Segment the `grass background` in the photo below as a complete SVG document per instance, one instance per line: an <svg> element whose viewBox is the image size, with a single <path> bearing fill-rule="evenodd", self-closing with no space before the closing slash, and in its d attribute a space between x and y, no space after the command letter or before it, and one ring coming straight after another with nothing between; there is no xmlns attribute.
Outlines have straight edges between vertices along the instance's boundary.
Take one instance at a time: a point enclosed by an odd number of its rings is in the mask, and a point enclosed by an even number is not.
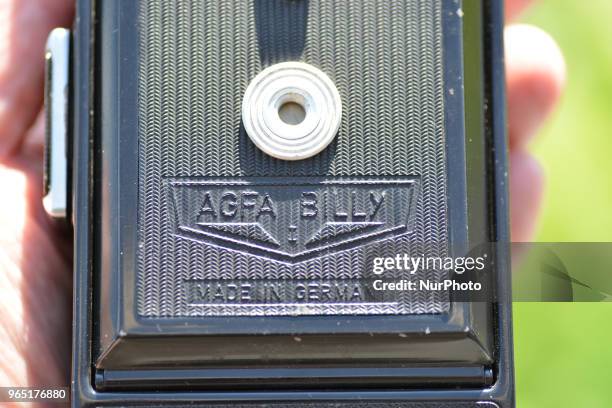
<svg viewBox="0 0 612 408"><path fill-rule="evenodd" d="M536 240L548 242L569 241L612 241L612 19L612 0L542 0L523 15L522 21L540 26L553 35L560 45L567 60L568 72L567 90L555 114L531 147L546 171L547 183L541 220ZM514 307L515 352L517 383L517 404L518 408L612 407L612 303L571 303L561 304L516 303Z"/></svg>

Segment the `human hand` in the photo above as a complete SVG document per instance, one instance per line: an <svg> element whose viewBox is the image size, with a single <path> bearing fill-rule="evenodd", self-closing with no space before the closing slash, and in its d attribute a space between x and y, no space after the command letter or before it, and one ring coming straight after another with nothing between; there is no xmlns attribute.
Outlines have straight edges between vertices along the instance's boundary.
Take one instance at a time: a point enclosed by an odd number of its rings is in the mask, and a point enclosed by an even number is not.
<svg viewBox="0 0 612 408"><path fill-rule="evenodd" d="M43 51L47 34L52 28L71 25L74 0L0 0L0 192L0 323L0 385L69 385L71 325L71 257L70 236L46 217L41 204L43 135ZM542 190L542 173L534 159L525 150L526 144L552 109L562 90L565 73L563 58L553 41L543 31L527 26L511 26L506 30L508 99L509 104L512 228L514 240L528 240L536 218ZM514 0L507 3L508 18L516 16L527 4L528 0Z"/></svg>
<svg viewBox="0 0 612 408"><path fill-rule="evenodd" d="M42 113L44 66L44 46L50 29L59 26L69 26L72 21L73 0L0 0L0 273L0 386L66 386L69 382L71 331L71 251L69 234L49 219L42 208L42 163L44 132L44 117Z"/></svg>
<svg viewBox="0 0 612 408"><path fill-rule="evenodd" d="M527 242L532 238L539 211L543 188L543 173L537 161L526 149L527 144L537 132L556 104L561 95L565 82L565 62L560 49L549 35L537 27L522 24L508 25L505 33L507 91L508 105L508 126L509 134L511 226L512 242ZM513 21L533 0L511 0L506 2L506 21Z"/></svg>

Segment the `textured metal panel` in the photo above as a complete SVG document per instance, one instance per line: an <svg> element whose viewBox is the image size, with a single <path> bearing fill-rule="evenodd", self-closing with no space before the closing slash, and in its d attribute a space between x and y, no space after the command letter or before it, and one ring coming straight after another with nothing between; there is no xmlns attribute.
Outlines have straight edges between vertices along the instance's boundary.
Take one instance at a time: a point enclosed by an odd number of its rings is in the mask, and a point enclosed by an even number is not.
<svg viewBox="0 0 612 408"><path fill-rule="evenodd" d="M438 313L448 309L448 299L444 293L399 292L390 299L367 295L373 257L407 253L444 257L448 248L441 15L441 1L393 0L318 1L314 0L188 1L141 1L139 92L139 229L138 314L149 317L237 315L395 314ZM241 98L250 80L267 65L286 60L300 60L319 67L332 78L340 92L344 108L341 127L334 142L318 156L294 163L271 158L253 146L240 123ZM388 204L406 226L399 234L367 236L358 231L356 244L347 244L338 236L363 221L355 218L367 209L370 190L356 197L363 205L351 213L354 185L337 191L343 202L333 214L348 215L343 221L332 216L301 228L293 222L304 194L331 193L320 185L337 183L344 178L414 183L411 197ZM301 281L321 292L327 281L334 291L356 290L354 299L337 295L300 299L285 294L259 297L235 296L250 281L268 281L292 288ZM263 177L274 180L272 200L299 202L283 208L281 216L269 220L237 218L239 209L260 211L269 192L254 186L253 180ZM309 256L293 257L301 248L292 250L290 229L296 227L298 247L318 233L342 243L337 249L318 251ZM212 233L201 226L206 194L217 195L217 204L210 207L221 218L221 204L230 216ZM193 301L193 290L217 290L222 301ZM179 185L199 186L193 194L201 204L188 204ZM213 193L209 184L227 179L227 191ZM419 278L439 280L445 273L431 270ZM277 243L275 253L261 243L266 240ZM392 218L368 220L388 224ZM303 186L301 191L291 191L295 183ZM338 289L337 281L350 282ZM286 231L269 234L269 228ZM337 230L333 222L345 222ZM390 190L384 195L402 194Z"/></svg>

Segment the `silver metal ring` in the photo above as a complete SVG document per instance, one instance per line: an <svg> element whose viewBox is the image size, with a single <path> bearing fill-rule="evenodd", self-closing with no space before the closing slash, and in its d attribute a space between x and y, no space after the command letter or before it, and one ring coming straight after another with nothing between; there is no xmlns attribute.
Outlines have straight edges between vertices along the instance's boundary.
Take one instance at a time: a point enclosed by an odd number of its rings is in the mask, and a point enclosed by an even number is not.
<svg viewBox="0 0 612 408"><path fill-rule="evenodd" d="M264 152L276 158L286 160L302 160L313 156L325 149L334 138L339 128L342 114L342 105L340 96L332 80L323 72L314 66L300 62L284 62L268 67L256 76L248 86L243 99L242 110L242 118L247 133L255 145ZM283 113L290 105L298 112L297 116L288 115L289 121Z"/></svg>

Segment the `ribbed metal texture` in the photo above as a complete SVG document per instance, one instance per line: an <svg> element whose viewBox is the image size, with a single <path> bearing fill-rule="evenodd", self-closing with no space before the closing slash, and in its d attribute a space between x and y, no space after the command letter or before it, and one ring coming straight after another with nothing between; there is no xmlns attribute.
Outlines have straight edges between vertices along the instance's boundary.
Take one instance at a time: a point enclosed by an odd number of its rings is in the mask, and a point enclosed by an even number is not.
<svg viewBox="0 0 612 408"><path fill-rule="evenodd" d="M303 307L286 297L274 305L243 301L194 302L189 292L195 283L223 281L227 292L227 282L298 280L302 282L360 281L371 276L373 257L408 253L443 257L447 252L446 185L441 16L441 0L353 0L349 1L299 0L174 1L149 0L141 2L139 90L139 230L138 313L143 316L284 315L307 314L393 314L438 313L449 307L445 293L401 292L393 299L350 302L319 301L319 305ZM418 181L410 227L402 235L368 240L359 245L336 251L325 251L301 261L287 261L196 236L184 235L178 230L180 205L172 183L179 181L200 183L219 178L247 182L257 177L322 178L361 177L397 179L410 178ZM321 68L335 82L343 102L343 120L335 141L323 152L312 158L293 163L274 159L259 151L250 141L240 123L242 96L250 80L267 65L288 60L300 60ZM291 214L282 213L273 221L282 226L291 224ZM444 274L437 270L418 277L439 280Z"/></svg>

